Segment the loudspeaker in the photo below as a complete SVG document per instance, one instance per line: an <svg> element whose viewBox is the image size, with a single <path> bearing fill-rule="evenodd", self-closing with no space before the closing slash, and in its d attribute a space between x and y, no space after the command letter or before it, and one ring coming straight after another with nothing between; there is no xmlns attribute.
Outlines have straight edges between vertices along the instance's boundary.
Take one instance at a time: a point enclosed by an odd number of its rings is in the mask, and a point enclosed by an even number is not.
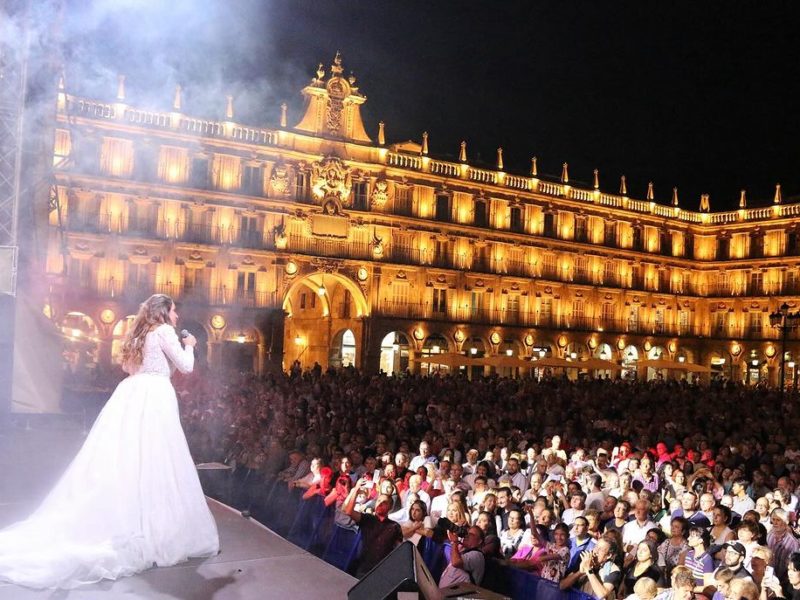
<svg viewBox="0 0 800 600"><path fill-rule="evenodd" d="M348 591L348 600L396 600L399 593L418 593L418 597L427 600L442 600L442 594L414 544L406 540L378 564Z"/></svg>

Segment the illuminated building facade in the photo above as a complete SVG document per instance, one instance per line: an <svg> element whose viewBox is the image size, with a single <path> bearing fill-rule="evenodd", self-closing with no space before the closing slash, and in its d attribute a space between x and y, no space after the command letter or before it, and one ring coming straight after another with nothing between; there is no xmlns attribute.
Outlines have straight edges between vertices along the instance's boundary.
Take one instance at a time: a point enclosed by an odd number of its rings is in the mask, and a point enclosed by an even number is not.
<svg viewBox="0 0 800 600"><path fill-rule="evenodd" d="M782 203L779 187L772 207L748 209L711 213L707 195L697 212L680 208L676 191L669 205L655 203L651 185L644 200L629 198L623 178L619 194L601 191L596 171L593 186L571 186L567 164L556 181L539 177L535 158L527 176L504 172L501 149L494 170L472 167L463 143L459 162L440 161L428 155L428 141L386 144L383 122L371 139L359 112L365 99L337 56L329 70L321 68L303 91L307 106L299 124L289 127L285 105L277 128L253 128L236 123L230 96L224 121L211 121L183 115L179 88L170 112L148 112L127 105L122 78L115 103L103 103L59 92L54 152L54 181L46 270L52 284L47 310L79 349L70 358L73 368L115 362L129 317L150 292L169 292L180 304L185 327L196 332L211 367L247 367L259 372L299 362L304 366L353 364L368 371L465 367L470 372L519 373L532 365L587 361L589 375L623 372L641 377L690 373L778 383L781 340L767 316L785 302L795 311L800 293L799 204ZM789 333L786 381L792 381L799 344Z"/></svg>

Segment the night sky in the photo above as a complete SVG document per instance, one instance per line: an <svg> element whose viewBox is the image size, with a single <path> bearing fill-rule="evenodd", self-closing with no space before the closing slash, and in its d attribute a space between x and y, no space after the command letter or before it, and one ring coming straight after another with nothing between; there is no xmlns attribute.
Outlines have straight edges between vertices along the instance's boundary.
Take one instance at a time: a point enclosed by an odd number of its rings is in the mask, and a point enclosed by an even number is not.
<svg viewBox="0 0 800 600"><path fill-rule="evenodd" d="M800 7L790 2L519 2L233 0L218 2L139 0L106 0L88 4L82 0L70 0L61 31L69 92L111 99L116 89L116 73L127 74L129 103L167 110L176 82L185 87L184 113L220 118L226 92L235 95L236 121L257 125L276 125L281 101L289 102L290 123L299 120L302 110L301 88L310 81L319 61L328 68L336 51L341 50L347 71L353 70L368 100L363 111L367 131L375 138L379 119L386 122L388 142L417 139L428 130L432 156L455 159L462 139L467 141L470 163L493 166L497 146L503 146L506 170L527 173L532 155L539 157L540 174L559 176L562 162L569 162L571 183L590 185L593 168L599 168L603 191L618 192L620 175L627 175L629 196L643 198L648 181L654 181L657 202L668 203L673 185L678 187L682 207L697 209L700 193L710 193L713 210L736 208L740 189L747 188L749 206L770 204L776 183L781 182L785 198L800 197L800 101Z"/></svg>

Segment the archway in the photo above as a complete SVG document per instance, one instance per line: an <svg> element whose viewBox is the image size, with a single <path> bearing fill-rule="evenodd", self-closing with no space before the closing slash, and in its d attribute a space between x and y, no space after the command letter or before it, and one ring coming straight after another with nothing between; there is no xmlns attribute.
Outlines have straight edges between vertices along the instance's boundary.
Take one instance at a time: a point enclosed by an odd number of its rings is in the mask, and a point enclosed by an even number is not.
<svg viewBox="0 0 800 600"><path fill-rule="evenodd" d="M355 366L357 351L355 333L350 328L339 331L334 337L330 347L329 365L337 368Z"/></svg>
<svg viewBox="0 0 800 600"><path fill-rule="evenodd" d="M551 358L557 355L556 354L553 345L547 342L541 341L543 342L536 342L531 349L532 364L533 368L533 374L534 378L539 379L552 374L552 369L544 367L538 367L535 361L546 358Z"/></svg>
<svg viewBox="0 0 800 600"><path fill-rule="evenodd" d="M195 364L198 366L206 366L208 358L208 335L204 326L196 320L181 320L179 327L188 331L197 338L197 344L194 351L195 355Z"/></svg>
<svg viewBox="0 0 800 600"><path fill-rule="evenodd" d="M504 339L498 348L498 355L514 358L519 358L524 356L524 347L520 341L512 339ZM519 367L507 367L503 366L498 369L498 374L503 377L517 377L519 374Z"/></svg>
<svg viewBox="0 0 800 600"><path fill-rule="evenodd" d="M660 369L649 367L648 366L645 380L648 381L655 379L663 380L668 377L669 373L668 369ZM648 360L660 360L668 358L668 354L664 347L660 346L652 346L646 355Z"/></svg>
<svg viewBox="0 0 800 600"><path fill-rule="evenodd" d="M349 278L338 273L316 272L296 279L288 288L283 299L283 307L288 316L284 328L284 368L288 369L295 361L299 361L302 368L307 368L318 362L324 368L328 366L338 367L348 365L359 366L363 353L356 345L362 338L363 330L362 318L369 314L368 303L361 288ZM350 330L347 340L343 340L344 332Z"/></svg>
<svg viewBox="0 0 800 600"><path fill-rule="evenodd" d="M390 376L403 373L408 369L409 363L409 351L411 346L408 338L406 334L400 331L389 332L381 341L379 369Z"/></svg>
<svg viewBox="0 0 800 600"><path fill-rule="evenodd" d="M614 358L613 350L610 344L606 343L599 343L593 354L593 358L605 361L613 362ZM596 369L594 373L596 377L609 378L615 375L611 369Z"/></svg>
<svg viewBox="0 0 800 600"><path fill-rule="evenodd" d="M721 352L714 351L709 354L709 366L711 370L711 379L714 380L725 379L727 372L733 373L733 364L728 365L728 358Z"/></svg>
<svg viewBox="0 0 800 600"><path fill-rule="evenodd" d="M635 379L637 376L637 366L639 359L639 352L635 345L629 345L622 351L622 377L625 379Z"/></svg>
<svg viewBox="0 0 800 600"><path fill-rule="evenodd" d="M465 341L462 347L463 353L470 358L483 358L486 354L486 349L488 346L484 340L478 336L472 336ZM468 376L470 380L476 377L482 377L486 372L486 367L481 365L470 366Z"/></svg>
<svg viewBox="0 0 800 600"><path fill-rule="evenodd" d="M243 373L253 373L257 371L259 334L254 328L240 328L231 330L232 332L228 338L224 340L221 346L221 355L217 362L226 370ZM198 336L198 347L201 340Z"/></svg>
<svg viewBox="0 0 800 600"><path fill-rule="evenodd" d="M429 374L438 371L447 371L448 367L445 365L425 362L424 358L448 352L448 343L445 337L440 334L432 334L427 338L423 344L421 355L422 355L421 370L422 374Z"/></svg>
<svg viewBox="0 0 800 600"><path fill-rule="evenodd" d="M112 339L111 356L112 364L118 365L122 365L122 345L136 317L135 315L128 315L117 322L114 327L112 334Z"/></svg>
<svg viewBox="0 0 800 600"><path fill-rule="evenodd" d="M764 353L761 349L752 348L746 355L746 374L745 384L754 386L762 382L768 382L769 378L768 364Z"/></svg>
<svg viewBox="0 0 800 600"><path fill-rule="evenodd" d="M92 385L97 375L97 368L99 349L99 338L98 329L93 319L84 313L76 312L68 312L61 321L60 327L64 340L64 348L62 353L66 374L65 383L75 385Z"/></svg>

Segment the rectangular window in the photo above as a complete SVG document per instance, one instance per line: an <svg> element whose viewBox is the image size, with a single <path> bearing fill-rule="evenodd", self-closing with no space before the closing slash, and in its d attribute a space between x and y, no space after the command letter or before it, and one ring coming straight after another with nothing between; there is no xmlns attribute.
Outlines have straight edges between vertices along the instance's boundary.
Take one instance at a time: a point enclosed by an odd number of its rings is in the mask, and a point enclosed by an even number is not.
<svg viewBox="0 0 800 600"><path fill-rule="evenodd" d="M730 244L730 238L721 238L717 240L717 245L716 260L726 260L729 258Z"/></svg>
<svg viewBox="0 0 800 600"><path fill-rule="evenodd" d="M263 177L263 168L259 166L249 165L245 165L243 169L242 180L242 191L249 195L260 196L264 196Z"/></svg>
<svg viewBox="0 0 800 600"><path fill-rule="evenodd" d="M673 254L672 233L664 231L660 235L660 251L662 255L668 256L672 256Z"/></svg>
<svg viewBox="0 0 800 600"><path fill-rule="evenodd" d="M689 332L689 311L685 310L680 310L678 316L678 325L679 329L678 334L683 335Z"/></svg>
<svg viewBox="0 0 800 600"><path fill-rule="evenodd" d="M556 237L556 230L555 215L550 212L544 212L544 226L543 235L546 237Z"/></svg>
<svg viewBox="0 0 800 600"><path fill-rule="evenodd" d="M208 287L205 268L184 268L184 289L187 294L192 292L202 294L206 294Z"/></svg>
<svg viewBox="0 0 800 600"><path fill-rule="evenodd" d="M485 294L483 292L479 292L471 291L471 311L473 317L478 317L482 315L484 307L484 298Z"/></svg>
<svg viewBox="0 0 800 600"><path fill-rule="evenodd" d="M478 227L486 227L488 224L488 216L487 203L482 200L476 200L474 204L474 217L473 224Z"/></svg>
<svg viewBox="0 0 800 600"><path fill-rule="evenodd" d="M611 247L617 247L616 223L610 221L606 221L604 229L604 245Z"/></svg>
<svg viewBox="0 0 800 600"><path fill-rule="evenodd" d="M615 286L617 283L617 273L615 261L608 259L604 261L603 274L603 281L604 285L611 286Z"/></svg>
<svg viewBox="0 0 800 600"><path fill-rule="evenodd" d="M543 260L542 277L549 279L557 279L556 259L555 255L551 254L544 254Z"/></svg>
<svg viewBox="0 0 800 600"><path fill-rule="evenodd" d="M692 233L685 233L684 236L683 246L684 248L684 256L687 258L694 258L694 239Z"/></svg>
<svg viewBox="0 0 800 600"><path fill-rule="evenodd" d="M410 187L400 185L395 188L395 212L401 215L410 216L412 211L412 196Z"/></svg>
<svg viewBox="0 0 800 600"><path fill-rule="evenodd" d="M435 204L435 218L437 221L450 222L450 197L445 194L437 194Z"/></svg>
<svg viewBox="0 0 800 600"><path fill-rule="evenodd" d="M659 307L655 309L654 320L655 333L664 333L665 329L665 313L663 308Z"/></svg>
<svg viewBox="0 0 800 600"><path fill-rule="evenodd" d="M628 321L627 325L629 331L638 331L640 319L640 307L637 305L635 305L630 307L628 314Z"/></svg>
<svg viewBox="0 0 800 600"><path fill-rule="evenodd" d="M318 294L314 293L310 293L310 308L315 310L317 302Z"/></svg>
<svg viewBox="0 0 800 600"><path fill-rule="evenodd" d="M101 171L105 174L116 177L130 177L133 170L133 144L131 140L107 137L103 138L100 163Z"/></svg>
<svg viewBox="0 0 800 600"><path fill-rule="evenodd" d="M584 256L578 256L575 261L575 272L574 281L581 283L589 283L588 272L588 258Z"/></svg>
<svg viewBox="0 0 800 600"><path fill-rule="evenodd" d="M193 187L201 189L205 189L208 187L209 169L209 162L207 158L201 157L192 158L191 171L190 175L192 188Z"/></svg>
<svg viewBox="0 0 800 600"><path fill-rule="evenodd" d="M443 288L435 288L433 291L433 312L436 313L445 314L447 311L447 289Z"/></svg>
<svg viewBox="0 0 800 600"><path fill-rule="evenodd" d="M255 272L239 272L237 275L237 290L241 293L255 290Z"/></svg>
<svg viewBox="0 0 800 600"><path fill-rule="evenodd" d="M71 281L81 287L89 287L91 284L91 270L90 261L86 259L82 259L71 257L68 264L68 276Z"/></svg>
<svg viewBox="0 0 800 600"><path fill-rule="evenodd" d="M727 311L721 310L714 313L713 322L713 333L717 335L725 335L727 332L727 319L728 315Z"/></svg>
<svg viewBox="0 0 800 600"><path fill-rule="evenodd" d="M520 294L509 294L507 298L507 312L517 314L520 310Z"/></svg>
<svg viewBox="0 0 800 600"><path fill-rule="evenodd" d="M354 210L365 211L368 207L368 183L364 181L355 181L352 186L353 208Z"/></svg>
<svg viewBox="0 0 800 600"><path fill-rule="evenodd" d="M220 154L214 156L212 173L213 185L215 189L226 191L233 191L239 189L240 185L241 175L240 171L241 167L241 162L240 157Z"/></svg>
<svg viewBox="0 0 800 600"><path fill-rule="evenodd" d="M309 179L307 174L303 172L297 172L295 179L295 200L306 202L309 198Z"/></svg>
<svg viewBox="0 0 800 600"><path fill-rule="evenodd" d="M392 292L392 302L396 305L404 306L408 303L409 297L409 283L394 281L391 286Z"/></svg>
<svg viewBox="0 0 800 600"><path fill-rule="evenodd" d="M541 297L539 316L539 326L547 326L551 323L552 317L552 297Z"/></svg>
<svg viewBox="0 0 800 600"><path fill-rule="evenodd" d="M306 309L306 294L305 292L301 292L300 297L300 309L302 310Z"/></svg>
<svg viewBox="0 0 800 600"><path fill-rule="evenodd" d="M587 241L587 221L585 217L575 217L574 233L574 237L575 241L583 243Z"/></svg>
<svg viewBox="0 0 800 600"><path fill-rule="evenodd" d="M511 231L519 233L525 232L524 231L523 212L521 207L512 207L510 210L510 227Z"/></svg>
<svg viewBox="0 0 800 600"><path fill-rule="evenodd" d="M671 274L669 270L665 268L659 271L659 284L658 289L662 292L669 292L671 285Z"/></svg>
<svg viewBox="0 0 800 600"><path fill-rule="evenodd" d="M762 326L763 322L762 313L757 311L749 312L749 330L751 334L761 335L762 331Z"/></svg>
<svg viewBox="0 0 800 600"><path fill-rule="evenodd" d="M158 163L158 179L166 183L175 184L186 184L188 177L188 153L185 148L161 146Z"/></svg>
<svg viewBox="0 0 800 600"><path fill-rule="evenodd" d="M238 241L243 247L252 248L260 247L262 244L262 238L258 220L258 217L254 216L241 215L239 219L239 224Z"/></svg>
<svg viewBox="0 0 800 600"><path fill-rule="evenodd" d="M606 302L602 304L601 312L601 316L602 324L604 328L609 328L613 327L614 319L614 306L611 302Z"/></svg>
<svg viewBox="0 0 800 600"><path fill-rule="evenodd" d="M147 290L151 289L151 263L146 263L142 264L136 263L128 263L127 268L127 274L126 289L130 291Z"/></svg>
<svg viewBox="0 0 800 600"><path fill-rule="evenodd" d="M754 271L750 273L750 295L760 295L764 293L764 289L763 272L759 271Z"/></svg>

